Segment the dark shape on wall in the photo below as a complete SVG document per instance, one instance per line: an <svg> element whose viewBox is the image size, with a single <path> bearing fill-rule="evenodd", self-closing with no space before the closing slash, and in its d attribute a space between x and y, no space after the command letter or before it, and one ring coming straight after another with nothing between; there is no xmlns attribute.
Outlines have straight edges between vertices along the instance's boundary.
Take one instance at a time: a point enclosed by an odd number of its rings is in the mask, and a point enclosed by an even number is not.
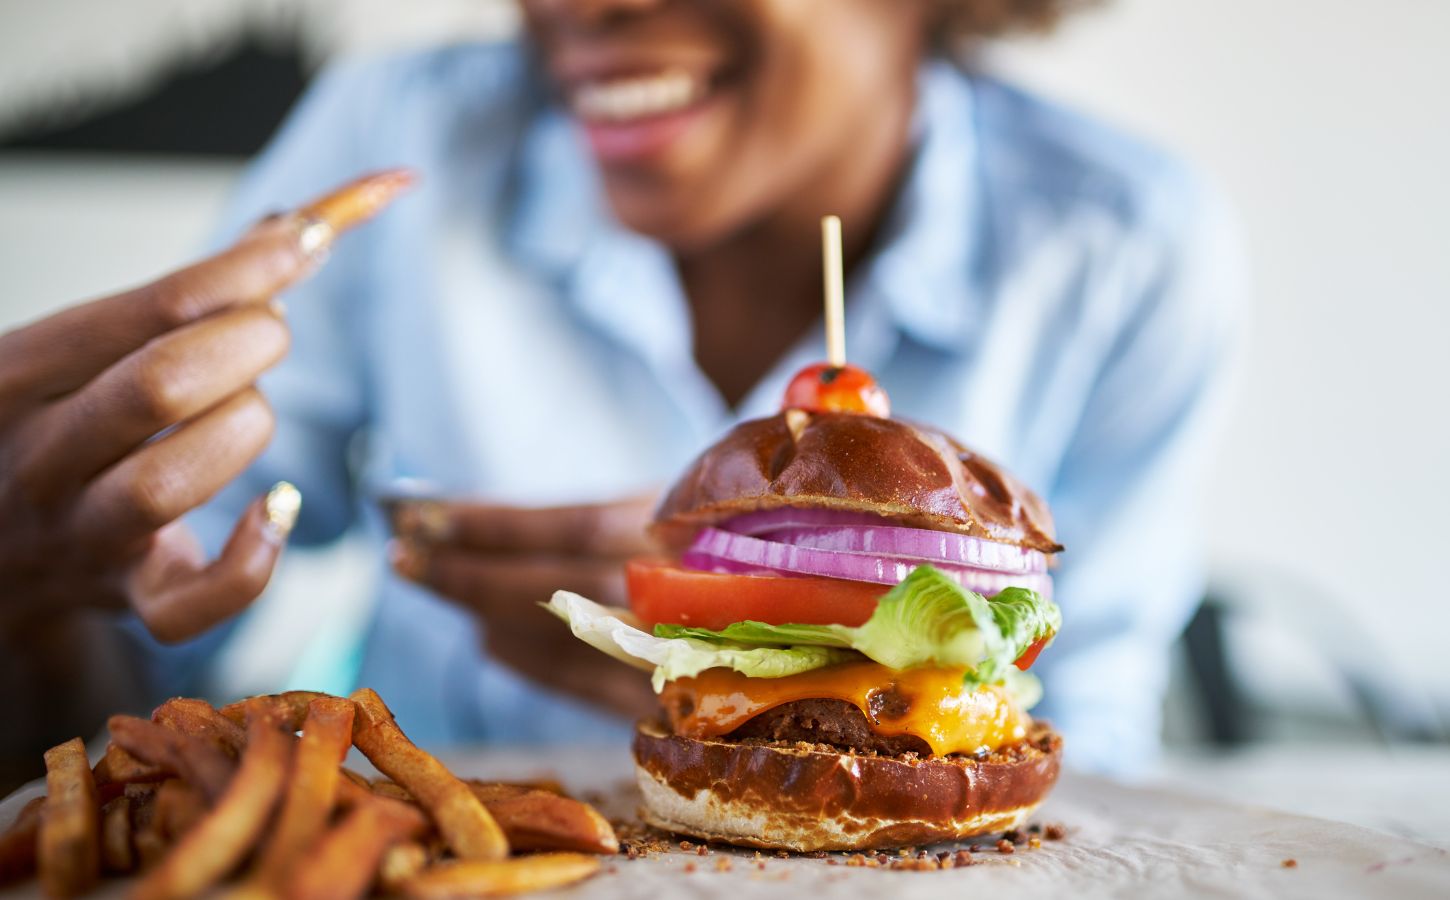
<svg viewBox="0 0 1450 900"><path fill-rule="evenodd" d="M249 156L265 145L305 86L309 76L294 49L247 42L218 60L176 70L141 96L77 122L53 129L18 134L0 142L0 148L9 149Z"/></svg>

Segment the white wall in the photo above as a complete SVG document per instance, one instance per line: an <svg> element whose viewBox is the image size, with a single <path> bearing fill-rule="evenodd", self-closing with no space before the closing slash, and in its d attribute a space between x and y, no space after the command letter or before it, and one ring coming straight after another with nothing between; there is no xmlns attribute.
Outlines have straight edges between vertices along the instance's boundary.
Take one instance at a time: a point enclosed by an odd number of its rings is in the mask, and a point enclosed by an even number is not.
<svg viewBox="0 0 1450 900"><path fill-rule="evenodd" d="M1265 603L1302 582L1334 593L1373 636L1398 650L1409 668L1450 696L1450 664L1444 660L1450 613L1443 582L1450 490L1450 431L1446 396L1450 378L1450 5L1445 0L1117 0L1105 10L1086 16L1049 43L1023 42L1000 51L1000 67L1058 97L1089 107L1187 154L1218 180L1240 211L1256 273L1256 320L1242 397L1216 472L1207 524L1220 574L1270 587Z"/></svg>

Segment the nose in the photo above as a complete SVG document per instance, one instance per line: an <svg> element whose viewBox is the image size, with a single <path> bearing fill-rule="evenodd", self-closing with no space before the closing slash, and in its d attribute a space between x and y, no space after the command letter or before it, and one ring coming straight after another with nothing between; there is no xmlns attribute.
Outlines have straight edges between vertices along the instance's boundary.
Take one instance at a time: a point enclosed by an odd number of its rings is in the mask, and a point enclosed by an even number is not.
<svg viewBox="0 0 1450 900"><path fill-rule="evenodd" d="M532 18L557 26L580 28L595 28L664 6L673 0L523 0Z"/></svg>

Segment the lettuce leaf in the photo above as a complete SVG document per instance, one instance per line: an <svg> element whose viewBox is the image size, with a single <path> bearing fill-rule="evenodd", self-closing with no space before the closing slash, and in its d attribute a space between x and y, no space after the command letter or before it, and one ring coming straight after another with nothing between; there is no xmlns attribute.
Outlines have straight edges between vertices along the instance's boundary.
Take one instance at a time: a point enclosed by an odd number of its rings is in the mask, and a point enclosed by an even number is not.
<svg viewBox="0 0 1450 900"><path fill-rule="evenodd" d="M966 668L965 685L1005 684L1026 708L1035 703L1042 690L1035 677L1018 671L1011 664L1038 639L1055 634L1061 624L1058 607L1031 590L1010 588L989 599L965 589L936 569L923 565L884 595L870 619L859 627L793 624L775 625L746 620L718 630L661 624L648 634L628 610L606 607L571 592L558 591L545 607L568 623L576 637L619 660L652 673L656 692L669 680L694 676L709 668L724 667L750 677L777 678L863 657L897 670L926 665Z"/></svg>
<svg viewBox="0 0 1450 900"><path fill-rule="evenodd" d="M932 566L920 566L882 598L870 619L859 627L832 625L773 625L752 621L739 622L718 630L664 624L655 626L655 636L722 645L804 648L813 647L853 650L895 670L924 665L968 668L967 684L974 685L1002 683L1012 663L1038 639L1054 634L1060 626L1060 610L1033 590L1011 587L989 599L965 589Z"/></svg>
<svg viewBox="0 0 1450 900"><path fill-rule="evenodd" d="M694 676L709 668L725 667L751 677L774 678L787 676L856 658L854 652L825 646L784 647L751 645L722 639L703 641L685 637L664 637L652 635L637 627L637 621L629 611L603 606L571 592L559 591L544 606L569 624L574 635L590 645L627 664L653 672L652 685L658 693L667 681Z"/></svg>

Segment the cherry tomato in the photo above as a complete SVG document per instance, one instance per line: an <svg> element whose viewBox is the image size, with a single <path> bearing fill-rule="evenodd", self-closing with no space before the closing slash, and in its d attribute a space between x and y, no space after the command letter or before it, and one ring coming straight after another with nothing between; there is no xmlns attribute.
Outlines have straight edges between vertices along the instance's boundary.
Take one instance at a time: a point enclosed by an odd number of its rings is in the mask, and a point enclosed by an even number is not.
<svg viewBox="0 0 1450 900"><path fill-rule="evenodd" d="M773 624L835 624L857 627L869 619L879 600L889 588L883 585L815 577L788 577L728 574L694 571L660 561L632 560L625 567L631 610L650 628L659 623L680 624L719 630L739 621L751 620Z"/></svg>
<svg viewBox="0 0 1450 900"><path fill-rule="evenodd" d="M823 362L803 368L791 381L786 391L783 409L797 408L812 412L845 412L865 414L885 418L890 416L890 403L886 393L869 373L858 367L849 365L836 367Z"/></svg>

